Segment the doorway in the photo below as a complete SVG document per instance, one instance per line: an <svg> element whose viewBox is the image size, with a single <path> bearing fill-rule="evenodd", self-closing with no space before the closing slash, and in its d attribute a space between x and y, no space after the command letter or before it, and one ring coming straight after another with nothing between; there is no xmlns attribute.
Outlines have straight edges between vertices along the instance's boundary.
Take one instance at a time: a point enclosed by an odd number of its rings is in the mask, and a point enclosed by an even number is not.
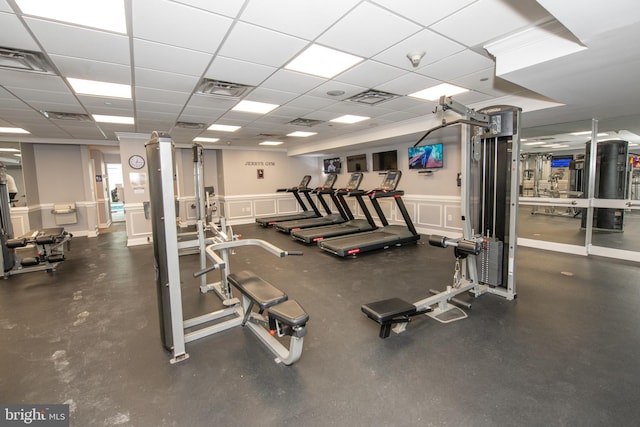
<svg viewBox="0 0 640 427"><path fill-rule="evenodd" d="M111 218L112 222L124 222L125 218L124 205L125 201L124 199L123 182L122 165L119 163L107 163L107 171L109 190L109 194L111 205Z"/></svg>

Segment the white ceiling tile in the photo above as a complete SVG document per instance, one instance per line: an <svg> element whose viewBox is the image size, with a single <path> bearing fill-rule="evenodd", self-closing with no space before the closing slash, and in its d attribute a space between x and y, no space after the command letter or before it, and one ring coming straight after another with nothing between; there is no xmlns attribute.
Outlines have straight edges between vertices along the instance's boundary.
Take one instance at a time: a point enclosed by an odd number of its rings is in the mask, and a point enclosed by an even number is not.
<svg viewBox="0 0 640 427"><path fill-rule="evenodd" d="M182 109L181 105L163 103L143 101L136 101L136 113L145 112L155 113L170 114L176 117L178 116Z"/></svg>
<svg viewBox="0 0 640 427"><path fill-rule="evenodd" d="M523 0L506 2L502 0L480 0L475 3L431 26L431 29L463 44L470 47L482 44L497 37L531 25L540 20L550 16L535 0Z"/></svg>
<svg viewBox="0 0 640 427"><path fill-rule="evenodd" d="M137 0L132 4L133 14L133 36L137 38L203 52L213 53L217 50L233 21L229 18L173 2L153 0ZM171 23L168 27L165 22Z"/></svg>
<svg viewBox="0 0 640 427"><path fill-rule="evenodd" d="M332 80L323 84L308 92L308 95L326 98L334 101L335 102L340 101L364 91L365 90L369 89L368 87L353 85ZM343 91L344 95L335 96L331 96L326 93L331 91Z"/></svg>
<svg viewBox="0 0 640 427"><path fill-rule="evenodd" d="M359 64L335 78L336 81L348 83L355 85L365 86L369 88L374 88L386 82L394 79L406 73L404 70L374 61L368 60Z"/></svg>
<svg viewBox="0 0 640 427"><path fill-rule="evenodd" d="M275 67L280 67L286 64L292 57L303 49L309 43L305 40L269 30L245 23L239 22L233 29L218 54L228 57Z"/></svg>
<svg viewBox="0 0 640 427"><path fill-rule="evenodd" d="M261 86L270 89L291 91L298 93L305 93L327 81L326 79L292 71L280 69L276 72L264 82Z"/></svg>
<svg viewBox="0 0 640 427"><path fill-rule="evenodd" d="M364 57L371 57L386 49L390 46L421 30L421 27L407 20L369 3L362 3L317 39L318 43Z"/></svg>
<svg viewBox="0 0 640 427"><path fill-rule="evenodd" d="M40 101L45 102L58 102L62 104L79 105L74 95L69 92L65 93L61 92L52 92L39 90L20 88L11 89L15 95L25 102L29 104Z"/></svg>
<svg viewBox="0 0 640 427"><path fill-rule="evenodd" d="M6 1L7 0L0 0L0 11L7 12L13 12L13 11Z"/></svg>
<svg viewBox="0 0 640 427"><path fill-rule="evenodd" d="M63 79L57 76L33 73L27 73L0 69L0 81L2 85L7 88L23 88L21 87L37 90L42 90L56 92L62 92L66 93L70 91L63 80Z"/></svg>
<svg viewBox="0 0 640 427"><path fill-rule="evenodd" d="M392 122L399 122L421 116L421 114L414 113L403 111L394 111L384 115L377 118L382 119Z"/></svg>
<svg viewBox="0 0 640 427"><path fill-rule="evenodd" d="M158 102L170 104L183 106L187 101L189 99L190 93L153 89L141 87L137 87L135 90L135 95L136 99L140 99L151 102Z"/></svg>
<svg viewBox="0 0 640 427"><path fill-rule="evenodd" d="M287 107L300 108L298 109L304 110L311 111L323 108L334 103L340 101L333 98L325 95L325 97L307 95L303 95L292 101L287 104Z"/></svg>
<svg viewBox="0 0 640 427"><path fill-rule="evenodd" d="M446 82L456 79L460 77L493 67L494 64L493 60L482 55L467 49L433 64L420 68L416 73Z"/></svg>
<svg viewBox="0 0 640 427"><path fill-rule="evenodd" d="M172 124L177 120L178 114L176 113L162 112L142 110L142 111L138 110L135 118L142 120L156 120L167 121Z"/></svg>
<svg viewBox="0 0 640 427"><path fill-rule="evenodd" d="M315 38L328 28L344 14L350 10L359 0L280 0L276 2L264 1L250 1L239 19L243 21L306 39L311 40Z"/></svg>
<svg viewBox="0 0 640 427"><path fill-rule="evenodd" d="M217 55L205 74L206 78L236 83L253 86L257 86L275 72L276 68L264 65L221 56Z"/></svg>
<svg viewBox="0 0 640 427"><path fill-rule="evenodd" d="M138 39L134 39L134 55L136 67L187 75L196 76L201 76L207 67L211 59L212 55L196 51L151 42Z"/></svg>
<svg viewBox="0 0 640 427"><path fill-rule="evenodd" d="M130 64L129 40L127 36L110 33L32 18L24 18L38 40L48 53L93 60L126 65Z"/></svg>
<svg viewBox="0 0 640 427"><path fill-rule="evenodd" d="M425 29L406 39L375 56L375 60L411 71L413 71L461 51L466 47L429 30ZM425 54L420 62L419 67L414 67L407 55L414 52L424 52Z"/></svg>
<svg viewBox="0 0 640 427"><path fill-rule="evenodd" d="M222 1L200 0L176 0L175 2L192 6L196 8L220 14L231 17L236 17L240 11L246 0L228 0Z"/></svg>
<svg viewBox="0 0 640 427"><path fill-rule="evenodd" d="M219 110L203 109L191 106L187 106L183 111L178 120L187 122L200 123L210 124L214 122L226 112L226 110L223 111Z"/></svg>
<svg viewBox="0 0 640 427"><path fill-rule="evenodd" d="M297 118L304 114L308 113L308 109L293 107L288 104L284 106L282 106L275 110L269 114L278 117Z"/></svg>
<svg viewBox="0 0 640 427"><path fill-rule="evenodd" d="M250 94L245 97L245 99L252 101L268 103L282 105L298 97L298 94L291 92L279 91L260 87L253 90Z"/></svg>
<svg viewBox="0 0 640 427"><path fill-rule="evenodd" d="M194 94L191 98L188 105L193 107L227 111L233 107L238 103L238 99L232 99L210 95Z"/></svg>
<svg viewBox="0 0 640 427"><path fill-rule="evenodd" d="M405 1L391 0L372 0L372 1L397 13L424 26L428 26L440 20L477 0L458 0L436 1L429 2L428 8L422 0Z"/></svg>
<svg viewBox="0 0 640 427"><path fill-rule="evenodd" d="M22 24L15 14L5 13L0 13L0 28L3 28L0 32L0 46L35 51L40 51L40 48L29 33Z"/></svg>
<svg viewBox="0 0 640 427"><path fill-rule="evenodd" d="M131 70L129 66L117 64L57 55L50 55L51 59L60 72L62 76L67 77L110 82L112 83L131 84Z"/></svg>
<svg viewBox="0 0 640 427"><path fill-rule="evenodd" d="M377 89L400 95L406 95L440 83L440 82L430 78L414 73L408 73L399 77L384 84L378 86Z"/></svg>
<svg viewBox="0 0 640 427"><path fill-rule="evenodd" d="M180 92L192 92L199 81L199 77L160 71L146 68L136 67L135 70L135 81L136 87L141 87L166 90Z"/></svg>
<svg viewBox="0 0 640 427"><path fill-rule="evenodd" d="M82 95L78 95L78 98L82 104L86 107L89 112L96 113L95 108L102 108L117 109L127 111L131 115L133 112L133 102L131 99L113 98L109 98L94 96Z"/></svg>

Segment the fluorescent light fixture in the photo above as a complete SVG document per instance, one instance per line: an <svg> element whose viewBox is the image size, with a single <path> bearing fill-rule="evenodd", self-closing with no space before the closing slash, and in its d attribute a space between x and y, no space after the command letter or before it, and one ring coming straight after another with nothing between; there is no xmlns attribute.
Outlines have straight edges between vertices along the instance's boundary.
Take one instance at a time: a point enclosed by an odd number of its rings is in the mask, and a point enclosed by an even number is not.
<svg viewBox="0 0 640 427"><path fill-rule="evenodd" d="M286 136L295 137L307 137L318 134L315 132L296 131L286 135Z"/></svg>
<svg viewBox="0 0 640 427"><path fill-rule="evenodd" d="M346 115L330 120L332 122L351 124L370 119L370 117L359 116L353 115Z"/></svg>
<svg viewBox="0 0 640 427"><path fill-rule="evenodd" d="M98 1L76 0L62 0L58 1L44 0L16 0L16 3L24 14L98 29L102 30L111 31L127 35L124 1L120 0Z"/></svg>
<svg viewBox="0 0 640 427"><path fill-rule="evenodd" d="M232 110L260 114L266 114L271 111L280 106L279 105L267 103L258 102L254 101L242 100L232 108Z"/></svg>
<svg viewBox="0 0 640 427"><path fill-rule="evenodd" d="M0 127L0 133L7 133L24 134L28 134L31 133L25 130L25 129L14 127Z"/></svg>
<svg viewBox="0 0 640 427"><path fill-rule="evenodd" d="M568 148L569 146L570 145L561 144L557 144L552 147L553 148Z"/></svg>
<svg viewBox="0 0 640 427"><path fill-rule="evenodd" d="M195 142L201 142L214 143L219 141L219 138L198 137L197 137L196 138L192 140Z"/></svg>
<svg viewBox="0 0 640 427"><path fill-rule="evenodd" d="M468 91L468 89L445 83L439 85L416 92L408 95L408 96L426 100L433 101L438 100L442 96L451 96L466 92Z"/></svg>
<svg viewBox="0 0 640 427"><path fill-rule="evenodd" d="M527 142L522 145L532 146L545 144L545 142L541 141L534 141L530 142Z"/></svg>
<svg viewBox="0 0 640 427"><path fill-rule="evenodd" d="M264 141L258 144L260 145L271 146L275 146L283 144L283 142L279 141Z"/></svg>
<svg viewBox="0 0 640 427"><path fill-rule="evenodd" d="M637 146L640 144L636 143L630 143L627 145L631 147L632 146Z"/></svg>
<svg viewBox="0 0 640 427"><path fill-rule="evenodd" d="M571 133L571 135L576 136L591 135L592 133L592 131L583 131L579 132L575 132ZM608 133L598 133L597 136L608 136Z"/></svg>
<svg viewBox="0 0 640 427"><path fill-rule="evenodd" d="M315 44L313 44L285 66L284 68L290 70L313 75L330 79L363 60L363 58L332 49Z"/></svg>
<svg viewBox="0 0 640 427"><path fill-rule="evenodd" d="M93 119L97 122L105 123L124 124L129 124L134 125L134 117L121 116L99 115L92 115Z"/></svg>
<svg viewBox="0 0 640 427"><path fill-rule="evenodd" d="M118 98L131 99L131 89L130 85L97 81L72 78L67 78L68 83L71 85L76 94L83 95L104 96L102 97Z"/></svg>
<svg viewBox="0 0 640 427"><path fill-rule="evenodd" d="M547 145L542 145L542 147L547 148L555 147L557 145L555 144L545 144Z"/></svg>
<svg viewBox="0 0 640 427"><path fill-rule="evenodd" d="M6 152L19 153L20 151L20 150L13 148L0 148L0 152Z"/></svg>
<svg viewBox="0 0 640 427"><path fill-rule="evenodd" d="M211 131L234 132L241 128L240 126L225 125L217 124L213 124L207 128Z"/></svg>

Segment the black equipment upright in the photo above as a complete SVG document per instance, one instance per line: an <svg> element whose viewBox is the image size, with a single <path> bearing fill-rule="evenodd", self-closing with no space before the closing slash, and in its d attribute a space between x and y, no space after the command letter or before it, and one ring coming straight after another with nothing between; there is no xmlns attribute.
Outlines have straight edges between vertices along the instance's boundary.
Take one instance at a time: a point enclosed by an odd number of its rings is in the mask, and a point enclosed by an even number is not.
<svg viewBox="0 0 640 427"><path fill-rule="evenodd" d="M329 187L326 186L320 187L314 191L318 196L319 200L327 212L327 215L320 217L294 221L278 222L273 225L276 230L288 233L299 230L342 223L354 217L347 206L345 209L344 199L340 200L337 196L338 193L350 189L357 189L364 176L360 171L352 174L345 188L337 190L333 189L333 184ZM330 208L322 196L328 194L337 210L337 213L331 213Z"/></svg>
<svg viewBox="0 0 640 427"><path fill-rule="evenodd" d="M321 216L320 212L309 194L312 189L308 187L311 177L310 175L305 175L298 186L290 188L278 189L277 192L289 192L293 194L296 200L302 209L302 211L295 214L289 214L256 218L256 223L264 227L268 227L272 226L274 222L281 221L296 220L308 218L312 218ZM311 208L310 211L300 196L300 192L304 194Z"/></svg>
<svg viewBox="0 0 640 427"><path fill-rule="evenodd" d="M377 227L370 212L365 203L363 197L367 192L358 188L351 189L347 188L335 192L349 219L348 221L338 224L299 230L295 230L290 233L292 237L307 244L316 243L322 240L334 237L375 230ZM354 197L366 219L355 218L344 196ZM385 174L381 188L387 181L387 175Z"/></svg>
<svg viewBox="0 0 640 427"><path fill-rule="evenodd" d="M384 249L394 246L400 246L404 244L417 242L420 238L401 198L404 192L396 189L401 177L401 170L389 170L381 187L373 190L367 194L383 226L373 231L325 239L318 242L318 246L322 249L338 256L344 257L378 249ZM393 197L406 225L390 225L387 220L379 204L379 198Z"/></svg>

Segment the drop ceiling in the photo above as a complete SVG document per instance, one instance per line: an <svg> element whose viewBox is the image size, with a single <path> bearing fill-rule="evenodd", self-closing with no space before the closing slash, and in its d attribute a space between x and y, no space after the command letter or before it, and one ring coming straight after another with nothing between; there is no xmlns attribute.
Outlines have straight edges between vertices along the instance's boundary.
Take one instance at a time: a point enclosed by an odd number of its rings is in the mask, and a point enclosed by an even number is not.
<svg viewBox="0 0 640 427"><path fill-rule="evenodd" d="M118 145L118 133L150 134L154 130L169 132L178 143L189 144L195 137L220 138L205 146L257 148L264 139L283 141L280 147L296 155L349 149L352 140L380 144L415 137L435 108L435 102L412 98L407 95L446 82L469 89L454 99L475 108L506 103L523 107L523 135L529 138L591 129L591 118L598 118L601 131L621 131L632 140L640 133L640 50L634 47L640 36L640 11L635 0L612 0L595 5L578 0L452 0L439 2L419 0L221 0L124 0L127 23L127 35L24 15L14 0L0 0L0 47L38 52L53 66L50 74L0 69L0 127L19 127L28 130L29 135L0 134L0 141L105 145ZM364 58L361 62L334 77L323 78L284 69L289 62L313 43ZM501 61L499 52L496 59L488 51L508 40L509 55L533 53L540 36L549 26L562 29L562 42L581 48L545 61L545 50L535 54L544 58L496 77L496 61ZM65 78L87 79L132 85L132 99L121 99L74 94ZM241 96L225 98L197 92L205 79L250 86ZM110 115L134 117L134 125L104 124L89 120L60 120L58 115L44 116L44 111L75 115ZM268 114L260 115L231 110L241 99L280 105ZM374 104L352 102L348 99L370 90L398 95ZM353 125L329 121L345 114L371 117ZM206 130L212 123L242 127L234 133ZM426 52L416 68L406 54ZM316 133L304 139L286 136L296 130ZM527 34L537 34L538 40L512 42Z"/></svg>

